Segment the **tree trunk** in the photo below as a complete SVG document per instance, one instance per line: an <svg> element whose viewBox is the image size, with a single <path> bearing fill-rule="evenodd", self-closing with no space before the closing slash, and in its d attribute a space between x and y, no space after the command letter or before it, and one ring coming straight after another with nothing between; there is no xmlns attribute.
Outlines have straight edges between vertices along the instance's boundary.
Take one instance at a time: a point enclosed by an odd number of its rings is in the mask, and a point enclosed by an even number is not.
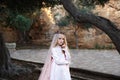
<svg viewBox="0 0 120 80"><path fill-rule="evenodd" d="M79 49L78 42L78 37L76 32L74 32L75 39L76 45L76 49Z"/></svg>
<svg viewBox="0 0 120 80"><path fill-rule="evenodd" d="M5 45L1 32L0 35L0 76L6 76L4 75L8 76L11 72L11 61L9 52Z"/></svg>
<svg viewBox="0 0 120 80"><path fill-rule="evenodd" d="M29 32L25 31L18 31L18 36L19 38L18 43L21 44L25 44L29 42L30 42Z"/></svg>
<svg viewBox="0 0 120 80"><path fill-rule="evenodd" d="M96 26L98 28L104 32L109 36L113 43L116 47L116 48L120 54L120 30L116 28L118 27L117 26L109 20L105 18L98 16L93 15L95 14L89 13L83 13L78 10L74 5L72 2L72 0L60 0L64 7L74 18L77 22L82 23L89 23Z"/></svg>
<svg viewBox="0 0 120 80"><path fill-rule="evenodd" d="M79 28L78 26L73 26L75 29L74 33L76 45L76 49L79 49L78 42L78 37L77 32Z"/></svg>
<svg viewBox="0 0 120 80"><path fill-rule="evenodd" d="M18 66L14 64L15 65L12 64L10 55L9 51L5 45L5 43L1 33L0 34L0 79L3 78L7 78L11 77L15 75L17 75L17 76L24 73L29 73L30 71L30 70L26 68L22 68L21 66Z"/></svg>

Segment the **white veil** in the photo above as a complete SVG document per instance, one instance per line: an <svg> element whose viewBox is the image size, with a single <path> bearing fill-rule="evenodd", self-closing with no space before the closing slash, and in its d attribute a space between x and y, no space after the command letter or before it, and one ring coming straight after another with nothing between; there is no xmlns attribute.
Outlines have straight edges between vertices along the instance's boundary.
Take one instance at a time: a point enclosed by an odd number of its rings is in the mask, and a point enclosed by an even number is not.
<svg viewBox="0 0 120 80"><path fill-rule="evenodd" d="M52 56L52 51L50 50L54 47L54 43L58 40L56 39L58 35L59 34L54 34L54 36L52 40L51 45L48 51L48 54L43 67L40 75L38 80L50 80L50 74L52 61L51 54Z"/></svg>

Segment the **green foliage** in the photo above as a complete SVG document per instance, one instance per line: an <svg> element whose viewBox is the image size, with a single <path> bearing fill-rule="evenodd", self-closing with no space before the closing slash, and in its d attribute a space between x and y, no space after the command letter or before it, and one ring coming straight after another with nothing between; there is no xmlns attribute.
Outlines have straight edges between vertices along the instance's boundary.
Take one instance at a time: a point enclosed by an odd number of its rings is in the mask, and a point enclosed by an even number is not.
<svg viewBox="0 0 120 80"><path fill-rule="evenodd" d="M70 23L74 25L77 25L77 23L73 18L72 16L68 15L62 18L58 21L57 25L60 26L60 27L69 25ZM81 28L85 29L89 30L88 29L93 27L92 24L86 23L80 23L84 26Z"/></svg>
<svg viewBox="0 0 120 80"><path fill-rule="evenodd" d="M25 17L22 15L17 15L14 20L13 20L11 24L12 24L12 26L19 30L23 32L24 31L28 31L30 29L31 25L31 20L30 19Z"/></svg>
<svg viewBox="0 0 120 80"><path fill-rule="evenodd" d="M81 12L85 13L92 12L92 11L95 7L96 5L100 5L104 6L105 4L106 3L110 0L77 0L75 1L74 2L74 3L78 8L80 11Z"/></svg>
<svg viewBox="0 0 120 80"><path fill-rule="evenodd" d="M99 45L97 42L95 45L95 49L105 49L105 45Z"/></svg>
<svg viewBox="0 0 120 80"><path fill-rule="evenodd" d="M74 25L78 24L77 23L73 18L72 16L68 15L66 15L66 16L60 19L57 24L59 26L66 26L70 24L71 23Z"/></svg>
<svg viewBox="0 0 120 80"><path fill-rule="evenodd" d="M57 25L61 27L69 25L71 23L67 20L69 19L67 19L64 17L58 21Z"/></svg>
<svg viewBox="0 0 120 80"><path fill-rule="evenodd" d="M10 27L12 22L16 15L16 14L11 12L9 9L5 8L4 7L1 11L0 16L0 24L2 24L2 27Z"/></svg>
<svg viewBox="0 0 120 80"><path fill-rule="evenodd" d="M94 4L99 5L100 5L104 6L105 4L106 3L110 0L93 0L95 1Z"/></svg>
<svg viewBox="0 0 120 80"><path fill-rule="evenodd" d="M79 11L83 13L84 15L84 13L88 13L91 12L92 14L92 9L94 9L93 6L88 7L86 6L81 6L83 7L79 8Z"/></svg>
<svg viewBox="0 0 120 80"><path fill-rule="evenodd" d="M111 44L107 46L107 49L113 49L113 45Z"/></svg>
<svg viewBox="0 0 120 80"><path fill-rule="evenodd" d="M7 5L7 7L11 10L15 12L22 13L30 12L35 10L37 8L41 9L43 7L51 7L49 6L54 7L52 6L60 4L60 1L58 0L3 0L2 4Z"/></svg>
<svg viewBox="0 0 120 80"><path fill-rule="evenodd" d="M0 0L0 5L5 5L10 9L15 12L21 13L34 11L36 8L42 9L40 8L44 7L53 7L55 5L60 5L60 3L61 5L60 0ZM76 0L75 5L79 6L79 8L82 6L86 7L90 9L94 8L95 5L100 5L104 6L105 3L109 1L110 0Z"/></svg>
<svg viewBox="0 0 120 80"><path fill-rule="evenodd" d="M100 49L101 48L99 44L96 43L95 45L95 49Z"/></svg>
<svg viewBox="0 0 120 80"><path fill-rule="evenodd" d="M76 19L72 19L74 18L70 15L67 15L66 18L68 21L74 25L75 25L78 23L74 20Z"/></svg>
<svg viewBox="0 0 120 80"><path fill-rule="evenodd" d="M7 22L6 27L8 27L8 26L12 27L14 19L15 19L16 15L16 14L9 11L8 14L5 14L9 17L6 18L6 24Z"/></svg>
<svg viewBox="0 0 120 80"><path fill-rule="evenodd" d="M77 1L73 4L77 5L75 6L79 8L77 9L81 10L79 11L83 13L91 12L91 10L95 8L95 5L94 4L89 2L89 0L75 0Z"/></svg>
<svg viewBox="0 0 120 80"><path fill-rule="evenodd" d="M88 30L89 28L93 28L92 24L86 23L82 23L83 26L85 26L81 28L86 29Z"/></svg>
<svg viewBox="0 0 120 80"><path fill-rule="evenodd" d="M80 5L89 7L92 6L96 5L100 5L105 6L103 5L109 1L110 0L76 0L78 1Z"/></svg>
<svg viewBox="0 0 120 80"><path fill-rule="evenodd" d="M60 0L0 0L0 4L5 5L7 5L8 8L16 12L22 13L25 12L29 12L30 10L30 12L35 10L36 8L49 7L53 7L55 5L60 5L60 3L61 5ZM95 6L96 5L100 5L105 6L103 5L109 1L110 0L76 0L76 1L75 5L80 6L78 5L89 7L87 8L91 8Z"/></svg>
<svg viewBox="0 0 120 80"><path fill-rule="evenodd" d="M31 26L31 20L30 19L25 17L22 15L18 15L18 13L12 11L6 8L4 8L3 10L2 8L2 13L0 13L0 22L5 24L1 26L8 27L10 27L15 28L21 31L25 31L29 30L29 29Z"/></svg>
<svg viewBox="0 0 120 80"><path fill-rule="evenodd" d="M99 43L96 43L94 48L97 49L113 49L113 48L112 44L111 44L107 46L98 44Z"/></svg>

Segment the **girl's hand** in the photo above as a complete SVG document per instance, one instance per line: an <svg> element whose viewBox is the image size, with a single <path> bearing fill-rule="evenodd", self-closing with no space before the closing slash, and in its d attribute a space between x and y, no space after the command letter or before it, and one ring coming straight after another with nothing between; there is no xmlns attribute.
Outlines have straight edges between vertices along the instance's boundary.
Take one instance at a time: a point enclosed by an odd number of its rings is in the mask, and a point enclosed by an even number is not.
<svg viewBox="0 0 120 80"><path fill-rule="evenodd" d="M65 48L65 44L64 43L61 47L61 48Z"/></svg>

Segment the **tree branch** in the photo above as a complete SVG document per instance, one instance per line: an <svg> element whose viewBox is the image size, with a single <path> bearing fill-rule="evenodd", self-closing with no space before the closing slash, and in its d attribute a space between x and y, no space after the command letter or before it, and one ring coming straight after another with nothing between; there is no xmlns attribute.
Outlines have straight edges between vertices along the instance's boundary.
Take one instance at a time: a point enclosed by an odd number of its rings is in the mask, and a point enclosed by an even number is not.
<svg viewBox="0 0 120 80"><path fill-rule="evenodd" d="M64 7L73 17L77 22L82 23L89 23L96 26L98 28L106 33L110 38L116 47L116 48L120 54L120 30L118 29L117 28L117 27L114 23L107 19L99 16L95 16L94 14L90 13L83 13L78 10L74 5L72 2L72 0L60 0Z"/></svg>

